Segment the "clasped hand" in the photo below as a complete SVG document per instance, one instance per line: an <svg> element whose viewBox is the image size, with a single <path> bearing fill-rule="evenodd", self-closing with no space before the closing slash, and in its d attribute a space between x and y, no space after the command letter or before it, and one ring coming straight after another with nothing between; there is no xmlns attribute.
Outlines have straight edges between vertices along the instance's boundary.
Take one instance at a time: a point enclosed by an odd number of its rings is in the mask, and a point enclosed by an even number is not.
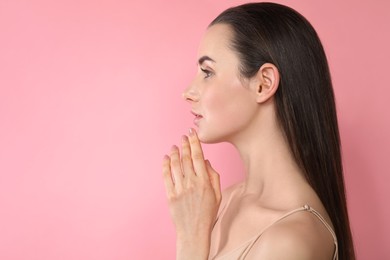
<svg viewBox="0 0 390 260"><path fill-rule="evenodd" d="M217 215L218 210L221 200L221 194L219 174L212 168L209 161L204 159L203 153L200 142L195 131L196 130L190 129L189 136L182 136L181 155L178 146L173 146L168 157L166 154L163 160L163 175L171 216L175 226L178 239L182 239L187 241L204 240L208 240Z"/></svg>

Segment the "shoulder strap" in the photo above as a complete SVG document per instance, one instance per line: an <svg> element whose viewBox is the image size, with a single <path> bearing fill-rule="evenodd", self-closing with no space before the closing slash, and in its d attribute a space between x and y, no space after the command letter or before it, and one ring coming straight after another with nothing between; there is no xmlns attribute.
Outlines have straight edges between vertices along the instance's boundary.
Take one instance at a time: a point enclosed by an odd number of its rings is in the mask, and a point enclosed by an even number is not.
<svg viewBox="0 0 390 260"><path fill-rule="evenodd" d="M319 212L315 210L308 205L305 205L289 212L288 212L270 224L263 229L262 231L245 250L242 255L242 258L239 259L244 259L245 257L249 252L252 247L265 231L266 230L283 219L295 213L303 211L307 211L313 214L314 215L321 221L331 234L333 238L335 246L335 252L334 250L333 260L338 260L338 247L337 238L332 228L331 227L322 216Z"/></svg>
<svg viewBox="0 0 390 260"><path fill-rule="evenodd" d="M338 244L336 235L332 228L326 221L319 212L312 208L308 205L304 205L303 208L303 209L312 213L313 214L321 221L331 234L333 238L335 246L335 250L333 258L333 260L338 260Z"/></svg>

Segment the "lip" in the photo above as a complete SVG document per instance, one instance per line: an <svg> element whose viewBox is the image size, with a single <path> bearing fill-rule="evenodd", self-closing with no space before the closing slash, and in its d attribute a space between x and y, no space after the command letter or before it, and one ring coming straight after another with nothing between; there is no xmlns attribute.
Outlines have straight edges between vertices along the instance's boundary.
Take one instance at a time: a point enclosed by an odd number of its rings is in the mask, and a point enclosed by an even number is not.
<svg viewBox="0 0 390 260"><path fill-rule="evenodd" d="M190 112L196 117L202 117L202 115L193 111Z"/></svg>
<svg viewBox="0 0 390 260"><path fill-rule="evenodd" d="M203 116L193 111L190 112L195 116L194 120L194 124L197 126L199 126L199 122L203 117Z"/></svg>

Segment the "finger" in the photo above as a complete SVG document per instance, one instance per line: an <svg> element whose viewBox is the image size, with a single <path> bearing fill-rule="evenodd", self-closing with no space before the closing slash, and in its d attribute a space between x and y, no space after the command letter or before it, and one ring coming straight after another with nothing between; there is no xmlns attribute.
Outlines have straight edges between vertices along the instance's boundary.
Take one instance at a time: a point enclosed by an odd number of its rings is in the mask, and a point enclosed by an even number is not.
<svg viewBox="0 0 390 260"><path fill-rule="evenodd" d="M208 172L210 178L211 184L215 192L216 198L220 201L222 196L221 193L220 176L212 167L209 161L207 160L206 161L207 172Z"/></svg>
<svg viewBox="0 0 390 260"><path fill-rule="evenodd" d="M183 135L185 136L182 136L182 142L181 159L183 172L184 178L190 177L189 178L195 174L192 161L191 154L190 144L187 136Z"/></svg>
<svg viewBox="0 0 390 260"><path fill-rule="evenodd" d="M205 165L203 153L200 142L194 129L191 128L189 132L189 141L190 145L192 162L194 169L196 175L200 177L206 178L207 177L208 179L206 167Z"/></svg>
<svg viewBox="0 0 390 260"><path fill-rule="evenodd" d="M183 185L183 174L181 168L181 163L180 158L179 151L178 147L174 145L171 150L170 159L170 168L174 179L174 183L176 191L181 191L181 189Z"/></svg>
<svg viewBox="0 0 390 260"><path fill-rule="evenodd" d="M165 187L167 196L168 198L172 198L174 195L175 194L174 189L174 185L171 173L170 166L170 157L166 155L165 155L163 159L163 163L162 167L163 177Z"/></svg>

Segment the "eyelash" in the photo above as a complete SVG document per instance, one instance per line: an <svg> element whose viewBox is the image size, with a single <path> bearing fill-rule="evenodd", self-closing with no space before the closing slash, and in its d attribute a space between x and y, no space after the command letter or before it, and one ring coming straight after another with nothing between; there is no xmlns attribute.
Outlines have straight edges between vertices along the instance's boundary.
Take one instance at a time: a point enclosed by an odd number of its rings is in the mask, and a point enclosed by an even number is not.
<svg viewBox="0 0 390 260"><path fill-rule="evenodd" d="M212 72L211 71L206 69L200 68L203 73L205 73L205 78L209 78L212 74Z"/></svg>

